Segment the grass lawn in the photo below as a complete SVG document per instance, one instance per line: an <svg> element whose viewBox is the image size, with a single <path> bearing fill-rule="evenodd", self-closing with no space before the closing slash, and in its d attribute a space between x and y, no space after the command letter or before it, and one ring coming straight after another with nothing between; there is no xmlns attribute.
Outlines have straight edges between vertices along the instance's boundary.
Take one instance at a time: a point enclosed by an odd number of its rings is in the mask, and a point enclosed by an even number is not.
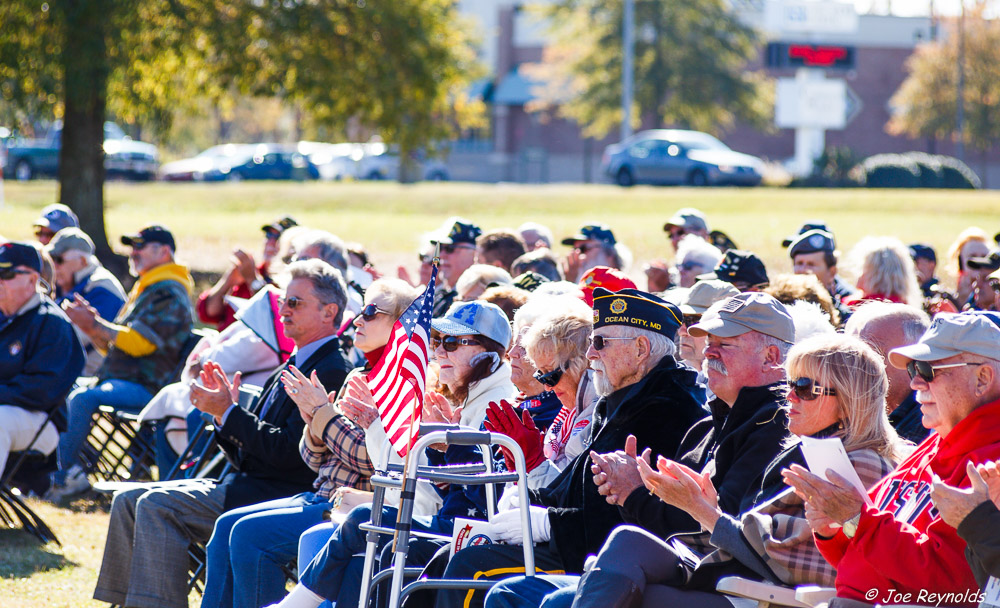
<svg viewBox="0 0 1000 608"><path fill-rule="evenodd" d="M825 220L835 232L843 251L867 234L895 235L905 242L925 242L935 247L941 260L958 231L976 224L991 234L1000 229L1000 192L749 189L628 188L600 185L489 185L456 183L405 185L389 183L245 183L231 184L109 184L107 188L107 230L112 239L154 222L166 224L177 236L180 260L199 270L220 271L226 266L230 250L238 245L257 253L261 243L260 226L281 214L291 214L304 224L330 230L347 240L365 243L378 267L392 275L397 264L415 267L419 234L435 229L449 215L464 215L488 229L534 220L551 226L557 238L568 236L585 223L606 222L634 253L633 275L641 277L641 262L652 258L673 256L661 226L676 209L690 205L704 210L713 227L726 231L741 247L759 253L773 273L789 270L787 255L779 243L808 219ZM32 501L62 541L64 546L40 545L20 531L0 530L0 605L20 608L100 605L90 599L103 550L108 514L97 508L62 509ZM4 202L0 212L0 234L9 239L32 239L32 224L42 206L57 199L57 184L43 181L26 184L3 182Z"/></svg>
<svg viewBox="0 0 1000 608"><path fill-rule="evenodd" d="M925 242L935 247L941 260L954 237L967 226L978 225L991 234L1000 228L1000 192L931 190L808 190L765 188L742 189L724 188L701 189L639 187L624 189L608 185L546 185L443 183L404 185L392 183L243 183L232 184L112 183L107 186L107 228L110 239L157 221L168 226L178 239L178 258L200 270L223 270L230 250L238 245L256 253L260 246L260 226L281 214L291 214L302 223L324 229L367 246L377 266L391 273L398 264L416 265L415 251L421 234L439 226L449 215L463 215L487 229L505 226L515 227L527 219L550 225L558 239L570 235L584 223L605 222L634 253L633 275L641 276L641 262L655 257L670 258L672 254L661 225L679 207L694 206L704 210L712 227L726 231L740 247L758 253L773 272L788 269L788 259L779 242L809 219L824 219L836 234L840 248L845 252L860 238L868 234L895 235L906 243ZM57 183L51 182L4 183L5 202L0 214L0 233L12 240L31 237L31 224L42 206L57 199Z"/></svg>

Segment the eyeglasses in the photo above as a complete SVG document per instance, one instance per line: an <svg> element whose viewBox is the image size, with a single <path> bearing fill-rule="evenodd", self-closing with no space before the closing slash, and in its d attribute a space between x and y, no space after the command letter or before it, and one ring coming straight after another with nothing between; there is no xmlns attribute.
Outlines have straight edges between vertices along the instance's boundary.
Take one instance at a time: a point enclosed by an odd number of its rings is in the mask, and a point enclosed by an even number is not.
<svg viewBox="0 0 1000 608"><path fill-rule="evenodd" d="M36 229L34 235L35 233L36 238L47 237L51 239L55 234L55 232L45 229Z"/></svg>
<svg viewBox="0 0 1000 608"><path fill-rule="evenodd" d="M939 365L933 365L929 362L925 361L910 360L905 367L912 381L918 374L925 382L929 383L933 381L935 377L935 370L947 369L968 366L981 365L981 362L968 362Z"/></svg>
<svg viewBox="0 0 1000 608"><path fill-rule="evenodd" d="M603 350L607 346L606 341L611 340L628 340L637 339L634 337L608 337L600 335L592 335L590 340L594 350L599 351Z"/></svg>
<svg viewBox="0 0 1000 608"><path fill-rule="evenodd" d="M687 234L685 230L681 229L674 230L669 230L669 238L673 239L675 238L679 238Z"/></svg>
<svg viewBox="0 0 1000 608"><path fill-rule="evenodd" d="M288 308L292 310L296 310L301 305L305 304L305 300L294 296L286 298L284 297L279 297L277 301L280 308L287 304Z"/></svg>
<svg viewBox="0 0 1000 608"><path fill-rule="evenodd" d="M14 279L18 275L26 275L32 272L27 270L5 269L0 271L0 281L10 281Z"/></svg>
<svg viewBox="0 0 1000 608"><path fill-rule="evenodd" d="M574 246L574 249L580 254L586 254L590 250L598 246L597 245L589 244L582 244Z"/></svg>
<svg viewBox="0 0 1000 608"><path fill-rule="evenodd" d="M837 396L836 389L819 386L813 379L806 377L800 377L786 382L791 392L795 394L797 398L803 401L811 401L816 399L821 396Z"/></svg>
<svg viewBox="0 0 1000 608"><path fill-rule="evenodd" d="M56 254L51 254L51 258L54 264L58 265L62 265L64 263L65 259L62 255Z"/></svg>
<svg viewBox="0 0 1000 608"><path fill-rule="evenodd" d="M442 245L440 250L444 253L448 254L452 254L458 249L475 249L475 247L470 245L464 244L449 244L447 245Z"/></svg>
<svg viewBox="0 0 1000 608"><path fill-rule="evenodd" d="M481 343L473 339L463 338L459 338L455 336L444 336L439 338L433 337L431 338L430 342L432 349L436 350L440 346L442 346L446 352L455 352L460 346L479 345Z"/></svg>
<svg viewBox="0 0 1000 608"><path fill-rule="evenodd" d="M389 315L388 311L381 309L376 304L370 304L361 309L360 315L366 322L370 322L374 320L378 314L384 314Z"/></svg>
<svg viewBox="0 0 1000 608"><path fill-rule="evenodd" d="M550 388L556 386L560 381L565 371L560 366L555 369L544 373L540 370L536 370L533 375L533 378L542 384Z"/></svg>
<svg viewBox="0 0 1000 608"><path fill-rule="evenodd" d="M682 318L683 325L689 327L700 322L702 315L700 314L684 314Z"/></svg>

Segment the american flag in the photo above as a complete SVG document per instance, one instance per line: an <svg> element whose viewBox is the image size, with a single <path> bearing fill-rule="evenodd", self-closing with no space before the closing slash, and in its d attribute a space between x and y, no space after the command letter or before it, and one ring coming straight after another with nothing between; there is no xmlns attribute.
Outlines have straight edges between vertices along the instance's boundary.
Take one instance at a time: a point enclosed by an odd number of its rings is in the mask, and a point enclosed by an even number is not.
<svg viewBox="0 0 1000 608"><path fill-rule="evenodd" d="M429 356L429 338L436 278L438 269L435 264L426 290L407 309L394 325L383 355L369 373L367 381L379 410L380 420L393 447L402 458L417 440L419 433L410 427L412 423L418 431L425 386L426 373Z"/></svg>

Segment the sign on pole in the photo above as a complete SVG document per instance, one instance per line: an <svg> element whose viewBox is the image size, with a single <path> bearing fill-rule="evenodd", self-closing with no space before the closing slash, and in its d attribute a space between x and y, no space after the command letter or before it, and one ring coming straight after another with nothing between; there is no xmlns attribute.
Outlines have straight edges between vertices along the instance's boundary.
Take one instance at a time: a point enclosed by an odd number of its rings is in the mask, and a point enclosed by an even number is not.
<svg viewBox="0 0 1000 608"><path fill-rule="evenodd" d="M829 79L805 81L798 79L784 78L778 80L775 110L775 124L780 128L794 128L843 129L846 125L847 108L846 103L846 81Z"/></svg>
<svg viewBox="0 0 1000 608"><path fill-rule="evenodd" d="M854 5L849 3L823 0L818 1L800 0L767 0L764 12L764 22L766 29L779 34L845 34L857 32L858 27L858 16Z"/></svg>

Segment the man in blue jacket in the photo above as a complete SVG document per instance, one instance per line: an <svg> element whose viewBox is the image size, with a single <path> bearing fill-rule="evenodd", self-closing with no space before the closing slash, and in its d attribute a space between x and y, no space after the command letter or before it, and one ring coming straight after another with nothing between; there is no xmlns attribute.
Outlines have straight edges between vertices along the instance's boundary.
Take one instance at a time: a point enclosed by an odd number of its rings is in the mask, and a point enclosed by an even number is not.
<svg viewBox="0 0 1000 608"><path fill-rule="evenodd" d="M57 411L84 366L84 353L70 322L57 305L39 291L41 260L39 253L33 246L21 243L9 242L0 245L0 391L0 473L4 469L10 451L27 449L43 424L46 424L33 447L46 454L52 453L58 445L58 428L64 428L65 420ZM52 411L57 412L47 424L46 420Z"/></svg>

